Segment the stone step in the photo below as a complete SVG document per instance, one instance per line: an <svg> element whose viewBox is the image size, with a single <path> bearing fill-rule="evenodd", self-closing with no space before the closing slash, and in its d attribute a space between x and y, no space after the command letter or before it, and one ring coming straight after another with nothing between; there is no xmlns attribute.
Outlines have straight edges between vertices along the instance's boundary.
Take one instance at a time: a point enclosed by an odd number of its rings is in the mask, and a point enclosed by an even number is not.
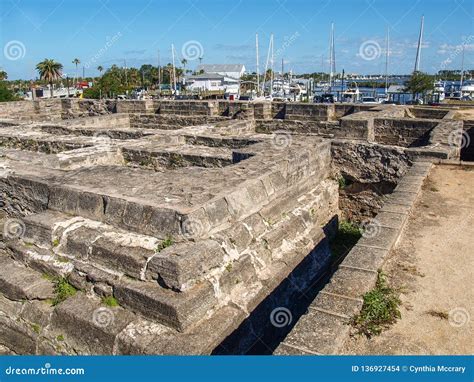
<svg viewBox="0 0 474 382"><path fill-rule="evenodd" d="M212 167L222 167L230 165L234 163L234 158L233 151L227 148L198 146L180 146L179 149L175 147L154 147L151 145L148 146L135 148L133 147L124 147L122 151L126 162L138 164L145 167L151 167L155 169L172 169L172 168L193 166L214 168Z"/></svg>
<svg viewBox="0 0 474 382"><path fill-rule="evenodd" d="M65 277L69 275L75 266L67 259L56 254L49 248L42 248L30 243L26 243L18 239L11 239L6 241L6 245L11 254L17 261L38 272L56 277Z"/></svg>
<svg viewBox="0 0 474 382"><path fill-rule="evenodd" d="M225 253L216 240L188 241L175 243L171 240L161 241L149 236L136 234L121 230L96 221L79 217L73 217L54 211L48 211L22 218L25 227L23 241L9 241L10 246L22 261L45 273L56 275L68 273L63 269L69 261L67 268L77 267L82 268L84 263L95 266L114 275L123 275L142 280L158 280L163 287L183 291L204 279L211 269L224 266ZM40 264L42 259L46 264Z"/></svg>
<svg viewBox="0 0 474 382"><path fill-rule="evenodd" d="M0 292L9 299L19 301L27 299L28 300L44 300L53 298L54 294L54 287L52 282L43 277L41 274L14 261L7 253L2 251L0 254L0 266L1 270L0 275Z"/></svg>
<svg viewBox="0 0 474 382"><path fill-rule="evenodd" d="M25 225L25 231L23 236L23 240L28 243L33 243L40 247L50 248L50 247L55 245L55 241L66 227L74 222L74 218L55 211L48 210L41 213L27 216L22 219L22 220Z"/></svg>
<svg viewBox="0 0 474 382"><path fill-rule="evenodd" d="M188 291L178 293L161 287L157 283L136 281L121 280L114 285L114 296L121 305L143 315L143 316L152 320L157 321L179 331L183 331L189 327L194 323L202 319L211 312L217 301L212 284L208 282L203 282L196 285Z"/></svg>
<svg viewBox="0 0 474 382"><path fill-rule="evenodd" d="M50 330L55 334L49 337L56 338L61 335L62 341L74 348L74 350L80 354L113 354L115 339L120 332L136 318L134 314L120 307L110 307L93 298L83 293L79 292L58 305L57 306L52 317Z"/></svg>
<svg viewBox="0 0 474 382"><path fill-rule="evenodd" d="M51 254L68 259L86 261L100 266L115 272L119 272L134 278L144 278L147 261L154 255L162 242L152 237L132 233L118 229L96 221L80 217L74 217L50 210L37 214L31 215L23 219L25 226L25 233L22 239L27 243L32 243L39 247L51 250Z"/></svg>

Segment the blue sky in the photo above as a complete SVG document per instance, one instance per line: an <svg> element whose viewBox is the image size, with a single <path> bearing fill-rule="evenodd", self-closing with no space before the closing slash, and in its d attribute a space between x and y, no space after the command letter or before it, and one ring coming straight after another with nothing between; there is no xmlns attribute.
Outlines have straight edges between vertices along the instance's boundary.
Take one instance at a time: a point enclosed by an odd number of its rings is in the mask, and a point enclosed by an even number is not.
<svg viewBox="0 0 474 382"><path fill-rule="evenodd" d="M158 50L162 65L171 61L171 44L174 44L178 59L188 56L188 68L194 68L199 62L197 58L201 55L203 63L244 63L249 70L255 70L255 32L259 34L261 68L265 63L270 33L274 34L274 47L278 68L284 58L286 68L298 73L328 70L328 41L331 21L335 23L336 67L351 73L380 73L384 71L386 29L390 26L390 73L409 73L413 68L421 15L425 15L425 30L421 69L432 73L444 68L461 68L460 46L465 45L465 68L473 69L474 43L473 12L474 0L220 0L0 0L0 39L2 50L0 67L8 73L10 79L35 77L34 65L45 58L52 58L64 64L64 72L74 74L73 58L78 57L86 67L86 75L97 75L98 64L106 68L114 64L132 66L158 62Z"/></svg>

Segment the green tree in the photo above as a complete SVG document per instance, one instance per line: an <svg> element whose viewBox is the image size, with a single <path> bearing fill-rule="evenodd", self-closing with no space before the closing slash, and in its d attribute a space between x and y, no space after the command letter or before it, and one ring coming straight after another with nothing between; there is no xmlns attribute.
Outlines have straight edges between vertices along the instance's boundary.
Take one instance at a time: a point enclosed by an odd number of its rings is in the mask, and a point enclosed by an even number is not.
<svg viewBox="0 0 474 382"><path fill-rule="evenodd" d="M0 70L0 102L5 102L18 100L19 99L11 89L5 80L9 77L8 76L6 72L2 70L1 72Z"/></svg>
<svg viewBox="0 0 474 382"><path fill-rule="evenodd" d="M430 91L432 91L434 87L434 82L433 77L425 73L419 71L415 71L407 82L405 82L405 86L404 91L410 93L412 93L414 98L418 94L422 94L423 96Z"/></svg>
<svg viewBox="0 0 474 382"><path fill-rule="evenodd" d="M49 83L50 89L51 99L53 96L53 82L57 80L61 77L61 72L63 68L62 64L51 59L45 59L45 60L37 64L36 67L41 79Z"/></svg>
<svg viewBox="0 0 474 382"><path fill-rule="evenodd" d="M17 98L14 93L9 89L7 87L4 83L0 83L0 102L5 102L14 101L18 100L18 96Z"/></svg>
<svg viewBox="0 0 474 382"><path fill-rule="evenodd" d="M100 75L104 69L103 67L99 65L97 68L97 70L99 71Z"/></svg>
<svg viewBox="0 0 474 382"><path fill-rule="evenodd" d="M81 62L80 59L76 58L72 61L73 65L74 63L76 67L75 79L77 82L78 78L78 66L80 63Z"/></svg>

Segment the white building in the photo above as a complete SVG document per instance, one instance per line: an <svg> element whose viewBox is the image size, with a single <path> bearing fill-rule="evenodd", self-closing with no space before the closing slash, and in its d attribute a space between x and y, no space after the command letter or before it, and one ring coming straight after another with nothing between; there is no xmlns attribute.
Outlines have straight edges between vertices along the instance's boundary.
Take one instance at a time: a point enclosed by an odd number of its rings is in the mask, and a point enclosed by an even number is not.
<svg viewBox="0 0 474 382"><path fill-rule="evenodd" d="M224 92L227 96L232 95L237 96L239 93L239 81L238 79L218 74L208 73L201 74L187 77L186 80L186 89L193 91L217 91Z"/></svg>
<svg viewBox="0 0 474 382"><path fill-rule="evenodd" d="M207 74L217 74L228 77L236 79L240 79L245 72L245 66L242 64L202 64L197 66L196 71L198 73L203 72Z"/></svg>

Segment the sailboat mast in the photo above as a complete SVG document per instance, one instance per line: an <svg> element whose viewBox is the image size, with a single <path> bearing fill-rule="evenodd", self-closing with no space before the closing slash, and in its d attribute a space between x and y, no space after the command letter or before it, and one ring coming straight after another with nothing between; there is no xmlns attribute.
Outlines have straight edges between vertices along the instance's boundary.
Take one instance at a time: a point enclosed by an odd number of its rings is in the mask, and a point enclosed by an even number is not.
<svg viewBox="0 0 474 382"><path fill-rule="evenodd" d="M332 62L333 68L332 66L333 75L337 74L336 73L336 67L335 50L335 39L334 26L334 22L332 25Z"/></svg>
<svg viewBox="0 0 474 382"><path fill-rule="evenodd" d="M160 56L160 51L158 50L158 81L158 88L160 92L161 90L161 73Z"/></svg>
<svg viewBox="0 0 474 382"><path fill-rule="evenodd" d="M389 36L390 29L388 26L387 30L386 45L386 52L385 71L385 92L387 95L388 87L388 75L389 57L389 51L390 47Z"/></svg>
<svg viewBox="0 0 474 382"><path fill-rule="evenodd" d="M460 86L460 90L461 96L462 98L462 90L464 75L464 60L465 50L465 46L463 43L462 49L462 53L461 70Z"/></svg>
<svg viewBox="0 0 474 382"><path fill-rule="evenodd" d="M171 47L172 51L172 55L173 77L173 85L174 93L176 96L176 77L175 60L175 53L174 44L172 44Z"/></svg>
<svg viewBox="0 0 474 382"><path fill-rule="evenodd" d="M330 36L329 41L329 85L330 89L332 85L332 75L333 77L332 68L332 30L333 24L331 24Z"/></svg>
<svg viewBox="0 0 474 382"><path fill-rule="evenodd" d="M265 64L265 69L263 81L262 86L262 94L264 94L265 82L268 69L268 66L270 58L271 48L272 40L270 37L269 47L268 47L266 63Z"/></svg>
<svg viewBox="0 0 474 382"><path fill-rule="evenodd" d="M271 35L271 75L270 92L270 96L273 91L274 73L274 38L272 33Z"/></svg>
<svg viewBox="0 0 474 382"><path fill-rule="evenodd" d="M421 57L422 41L423 37L424 21L424 16L422 16L421 21L419 37L418 42L416 58L415 63L414 71L419 71L420 69Z"/></svg>
<svg viewBox="0 0 474 382"><path fill-rule="evenodd" d="M330 71L329 76L329 83L331 89L333 85L333 78L335 74L335 59L334 38L334 23L331 23L330 43L329 60Z"/></svg>
<svg viewBox="0 0 474 382"><path fill-rule="evenodd" d="M258 33L256 33L256 67L257 85L257 98L259 95L259 90L260 86L259 79L259 50L258 37Z"/></svg>

